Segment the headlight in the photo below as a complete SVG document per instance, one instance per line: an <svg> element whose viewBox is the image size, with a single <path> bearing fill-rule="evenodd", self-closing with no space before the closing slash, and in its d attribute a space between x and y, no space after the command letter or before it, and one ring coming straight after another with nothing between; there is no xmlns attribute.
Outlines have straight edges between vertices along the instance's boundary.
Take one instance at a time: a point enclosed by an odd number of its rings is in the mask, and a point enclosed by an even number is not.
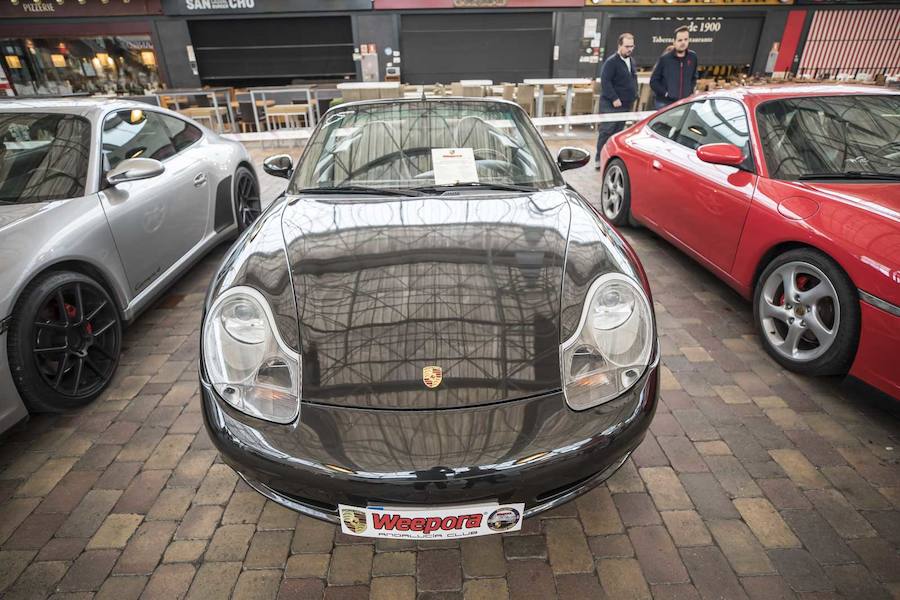
<svg viewBox="0 0 900 600"><path fill-rule="evenodd" d="M206 371L210 382L221 397L237 410L258 418L279 423L292 423L299 411L300 367L299 356L285 344L278 333L269 305L263 296L253 288L238 286L229 289L216 299L206 317L203 327L203 354Z"/></svg>
<svg viewBox="0 0 900 600"><path fill-rule="evenodd" d="M560 346L563 387L568 406L576 410L589 408L613 399L630 388L646 370L650 361L653 344L653 329L651 309L646 295L637 282L620 273L608 273L598 278L591 286L586 296L580 322L576 333Z"/></svg>

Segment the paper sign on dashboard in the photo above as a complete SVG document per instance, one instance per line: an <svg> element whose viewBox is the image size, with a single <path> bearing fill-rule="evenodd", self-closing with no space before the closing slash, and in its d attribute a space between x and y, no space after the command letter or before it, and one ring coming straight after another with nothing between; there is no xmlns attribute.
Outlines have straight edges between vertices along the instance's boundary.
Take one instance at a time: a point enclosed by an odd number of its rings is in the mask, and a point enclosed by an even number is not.
<svg viewBox="0 0 900 600"><path fill-rule="evenodd" d="M435 185L453 185L458 183L479 182L472 148L432 148L432 154Z"/></svg>

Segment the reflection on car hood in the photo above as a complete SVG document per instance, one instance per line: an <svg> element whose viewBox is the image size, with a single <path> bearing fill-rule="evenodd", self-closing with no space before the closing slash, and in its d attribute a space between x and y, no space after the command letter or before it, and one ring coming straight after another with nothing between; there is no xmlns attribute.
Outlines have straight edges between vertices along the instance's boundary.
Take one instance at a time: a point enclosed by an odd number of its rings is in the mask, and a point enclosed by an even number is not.
<svg viewBox="0 0 900 600"><path fill-rule="evenodd" d="M561 388L558 355L560 295L570 214L567 198L560 190L527 194L470 194L420 198L300 197L284 209L283 228L298 311L300 344L303 358L303 401L375 408L444 408L476 405L538 394Z"/></svg>
<svg viewBox="0 0 900 600"><path fill-rule="evenodd" d="M27 204L0 205L0 230L30 216L39 212L46 207L48 203L25 203Z"/></svg>
<svg viewBox="0 0 900 600"><path fill-rule="evenodd" d="M809 182L803 182L804 186L830 198L852 204L864 209L900 221L900 182L880 181L862 182Z"/></svg>

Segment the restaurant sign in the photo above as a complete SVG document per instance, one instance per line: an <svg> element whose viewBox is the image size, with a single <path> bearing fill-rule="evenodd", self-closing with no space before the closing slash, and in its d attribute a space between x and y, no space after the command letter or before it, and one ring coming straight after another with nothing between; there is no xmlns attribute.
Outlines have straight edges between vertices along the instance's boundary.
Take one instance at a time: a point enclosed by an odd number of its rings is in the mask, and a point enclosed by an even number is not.
<svg viewBox="0 0 900 600"><path fill-rule="evenodd" d="M258 13L309 12L359 10L368 10L372 8L372 0L162 0L163 12L168 15L227 14Z"/></svg>
<svg viewBox="0 0 900 600"><path fill-rule="evenodd" d="M697 53L700 65L744 65L752 63L758 46L763 17L679 16L646 18L611 18L606 40L605 57L616 51L618 35L626 32L633 34L635 43L633 57L639 67L652 68L659 57L674 40L674 30L681 26L687 26L690 33L690 49Z"/></svg>
<svg viewBox="0 0 900 600"><path fill-rule="evenodd" d="M56 18L79 17L98 17L161 14L160 0L109 0L105 2L98 0L87 0L83 2L50 2L46 1L36 2L29 0L21 0L15 3L7 1L0 2L0 18Z"/></svg>

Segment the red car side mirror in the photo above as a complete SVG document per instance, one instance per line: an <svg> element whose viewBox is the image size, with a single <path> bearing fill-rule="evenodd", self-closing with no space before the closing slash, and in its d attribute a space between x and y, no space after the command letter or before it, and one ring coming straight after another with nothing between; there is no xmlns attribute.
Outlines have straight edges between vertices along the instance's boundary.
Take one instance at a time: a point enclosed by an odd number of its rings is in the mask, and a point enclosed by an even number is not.
<svg viewBox="0 0 900 600"><path fill-rule="evenodd" d="M715 143L701 146L697 148L696 153L699 159L707 163L724 165L738 167L744 162L745 158L742 150L735 145L727 143Z"/></svg>

